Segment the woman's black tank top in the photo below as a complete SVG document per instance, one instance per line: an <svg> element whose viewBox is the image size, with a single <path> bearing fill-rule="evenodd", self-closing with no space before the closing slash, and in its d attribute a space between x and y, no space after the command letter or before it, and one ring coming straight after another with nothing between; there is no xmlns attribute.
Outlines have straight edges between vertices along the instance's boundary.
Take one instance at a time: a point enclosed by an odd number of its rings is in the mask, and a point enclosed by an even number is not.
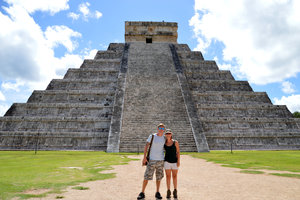
<svg viewBox="0 0 300 200"><path fill-rule="evenodd" d="M165 158L164 160L170 163L177 163L176 149L175 142L174 140L173 143L171 146L167 146L166 144L164 145L165 153Z"/></svg>

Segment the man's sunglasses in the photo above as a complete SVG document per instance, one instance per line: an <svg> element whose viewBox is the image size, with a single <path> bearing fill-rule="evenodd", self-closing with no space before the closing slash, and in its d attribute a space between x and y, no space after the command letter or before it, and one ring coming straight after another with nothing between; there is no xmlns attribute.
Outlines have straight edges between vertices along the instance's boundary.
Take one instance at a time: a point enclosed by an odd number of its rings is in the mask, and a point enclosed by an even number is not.
<svg viewBox="0 0 300 200"><path fill-rule="evenodd" d="M166 128L159 127L158 129L160 130L164 130Z"/></svg>

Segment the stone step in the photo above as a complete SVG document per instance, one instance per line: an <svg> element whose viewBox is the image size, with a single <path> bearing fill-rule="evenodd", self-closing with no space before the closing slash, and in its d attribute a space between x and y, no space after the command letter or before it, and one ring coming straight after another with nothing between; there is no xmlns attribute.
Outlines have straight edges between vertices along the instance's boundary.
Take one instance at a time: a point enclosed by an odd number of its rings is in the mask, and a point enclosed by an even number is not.
<svg viewBox="0 0 300 200"><path fill-rule="evenodd" d="M213 70L218 71L219 69L215 61L207 60L203 61L199 60L181 60L181 64L185 72L194 72L208 70Z"/></svg>
<svg viewBox="0 0 300 200"><path fill-rule="evenodd" d="M26 116L27 117L21 116L8 116L0 118L0 130L5 131L38 131L61 132L85 132L83 131L92 132L109 132L110 120L106 119L100 119L93 117L66 117L44 116L36 116L32 117Z"/></svg>
<svg viewBox="0 0 300 200"><path fill-rule="evenodd" d="M299 132L300 126L300 119L294 118L276 118L254 117L199 117L205 131L209 131L212 132L221 130L223 131L240 130L247 131L249 130L264 133L276 131L281 131L285 132L286 131Z"/></svg>
<svg viewBox="0 0 300 200"><path fill-rule="evenodd" d="M290 150L294 149L298 150L300 147L300 134L294 135L296 134L290 134L277 134L269 135L265 134L257 135L246 134L243 136L239 136L227 134L227 137L223 134L219 136L206 136L209 146L210 150L223 150L227 149L240 150L249 150L254 149L259 150L284 150L282 149Z"/></svg>
<svg viewBox="0 0 300 200"><path fill-rule="evenodd" d="M106 150L107 146L107 142L108 132L97 132L99 133L91 132L60 132L38 131L0 131L0 150L13 150L11 149L19 150L33 150L37 148L37 150L91 150L98 150L102 151Z"/></svg>
<svg viewBox="0 0 300 200"><path fill-rule="evenodd" d="M221 71L205 70L205 71L187 72L185 74L188 82L194 81L209 80L234 80L234 78L231 73L230 71Z"/></svg>
<svg viewBox="0 0 300 200"><path fill-rule="evenodd" d="M47 90L82 90L86 89L91 90L113 90L113 92L116 88L116 81L107 80L103 79L75 79L77 80L69 79L53 79L49 84L46 89Z"/></svg>
<svg viewBox="0 0 300 200"><path fill-rule="evenodd" d="M119 71L117 70L106 69L88 68L79 68L81 69L73 68L69 68L67 72L64 77L64 79L94 79L101 78L109 80L116 81L117 77L118 77Z"/></svg>
<svg viewBox="0 0 300 200"><path fill-rule="evenodd" d="M120 51L112 51L108 50L106 51L98 51L94 58L95 60L100 59L121 59L122 57L122 53L124 52Z"/></svg>
<svg viewBox="0 0 300 200"><path fill-rule="evenodd" d="M143 153L144 151L145 144L139 143L132 143L134 144L130 144L123 146L121 144L120 148L120 152L138 152ZM197 152L197 147L194 145L189 144L185 145L183 145L179 143L180 145L180 151L183 152Z"/></svg>
<svg viewBox="0 0 300 200"><path fill-rule="evenodd" d="M203 92L212 91L253 91L251 87L247 81L243 81L225 80L207 80L195 81L193 80L189 82L190 87L192 90L193 91Z"/></svg>
<svg viewBox="0 0 300 200"><path fill-rule="evenodd" d="M188 45L186 44L174 44L174 45L176 49L177 53L182 52L190 52L191 51Z"/></svg>
<svg viewBox="0 0 300 200"><path fill-rule="evenodd" d="M150 129L154 128L154 131L156 131L156 125L160 123L164 123L165 124L167 128L172 125L173 126L176 128L179 128L184 125L189 125L190 122L187 120L185 119L189 119L187 117L183 117L179 120L174 120L174 119L170 117L168 118L160 119L156 118L154 119L136 118L136 120L131 120L134 118L130 118L126 124L124 122L123 125L124 127L129 126L140 124L144 126L150 126Z"/></svg>
<svg viewBox="0 0 300 200"><path fill-rule="evenodd" d="M213 103L220 104L237 104L235 103L242 104L271 104L271 102L266 92L262 92L242 91L208 91L204 92L192 91L192 95L195 102L196 103L206 103L215 104Z"/></svg>
<svg viewBox="0 0 300 200"><path fill-rule="evenodd" d="M141 144L139 145L145 146L147 138L145 138L141 140L133 138L129 139L130 138L121 138L122 141L121 144L122 147L128 146L136 144ZM192 142L192 146L195 146L194 138L177 137L174 136L173 138L178 141L181 146L184 146L191 145Z"/></svg>
<svg viewBox="0 0 300 200"><path fill-rule="evenodd" d="M96 60L92 59L85 59L83 63L80 67L80 69L83 68L103 69L104 70L119 70L121 62L121 60L119 59L100 59Z"/></svg>
<svg viewBox="0 0 300 200"><path fill-rule="evenodd" d="M113 104L115 92L111 90L35 90L29 98L27 103L39 103L37 102L44 103L91 103L100 104L106 106L112 106Z"/></svg>
<svg viewBox="0 0 300 200"><path fill-rule="evenodd" d="M110 43L107 50L112 51L119 51L123 52L125 45L124 43Z"/></svg>
<svg viewBox="0 0 300 200"><path fill-rule="evenodd" d="M71 117L78 117L91 116L96 117L100 119L110 119L112 114L113 106L104 106L100 104L88 103L71 103L73 104L67 103L14 103L6 113L5 116L53 116L60 117L58 116L64 117L62 116Z"/></svg>
<svg viewBox="0 0 300 200"><path fill-rule="evenodd" d="M228 138L234 138L251 137L255 138L256 137L280 137L278 138L287 137L300 137L300 132L297 132L293 130L289 130L283 131L279 129L273 130L274 131L264 132L263 131L257 132L259 131L248 129L250 130L231 130L225 131L221 130L217 131L206 131L205 133L206 137L215 138L223 138L221 137Z"/></svg>
<svg viewBox="0 0 300 200"><path fill-rule="evenodd" d="M198 113L200 117L254 117L285 118L289 118L293 117L293 116L286 106L276 105L272 105L250 104L207 104L199 103L201 104L197 104Z"/></svg>
<svg viewBox="0 0 300 200"><path fill-rule="evenodd" d="M204 59L202 53L199 51L178 51L178 53L179 59L186 60L201 60L203 61Z"/></svg>

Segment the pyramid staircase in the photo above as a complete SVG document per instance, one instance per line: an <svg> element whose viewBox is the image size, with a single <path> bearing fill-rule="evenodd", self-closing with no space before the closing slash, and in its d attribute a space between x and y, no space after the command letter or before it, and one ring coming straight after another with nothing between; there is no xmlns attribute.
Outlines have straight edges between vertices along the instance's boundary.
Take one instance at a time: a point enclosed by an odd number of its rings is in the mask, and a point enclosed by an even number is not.
<svg viewBox="0 0 300 200"><path fill-rule="evenodd" d="M173 130L174 136L180 143L180 147L182 151L197 151L197 147L189 119L184 100L172 59L172 55L169 48L169 44L161 43L154 44L138 43L132 43L129 50L128 67L124 104L123 121L120 139L120 151L126 152L143 151L146 139L152 133L157 132L157 125L162 122L169 128Z"/></svg>

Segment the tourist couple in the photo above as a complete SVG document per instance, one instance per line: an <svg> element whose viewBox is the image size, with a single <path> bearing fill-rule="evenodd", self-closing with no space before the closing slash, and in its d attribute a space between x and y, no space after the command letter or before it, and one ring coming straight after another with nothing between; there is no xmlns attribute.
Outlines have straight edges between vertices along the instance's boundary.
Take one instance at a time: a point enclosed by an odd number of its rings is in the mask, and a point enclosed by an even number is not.
<svg viewBox="0 0 300 200"><path fill-rule="evenodd" d="M172 134L171 130L167 129L165 133L165 124L160 123L157 128L157 133L152 134L148 137L146 145L144 151L144 156L142 164L147 166L144 176L144 180L142 186L142 191L136 199L145 199L145 190L149 180L152 180L154 172L155 170L156 178L156 191L155 195L156 199L163 199L159 191L161 181L164 176L163 168L165 168L167 187L167 199L171 198L171 192L170 187L171 177L172 175L174 188L173 195L174 198L177 198L177 176L178 168L180 165L180 154L179 145L177 141L172 139ZM149 161L147 158L148 147L150 152ZM165 149L165 155L163 154Z"/></svg>

